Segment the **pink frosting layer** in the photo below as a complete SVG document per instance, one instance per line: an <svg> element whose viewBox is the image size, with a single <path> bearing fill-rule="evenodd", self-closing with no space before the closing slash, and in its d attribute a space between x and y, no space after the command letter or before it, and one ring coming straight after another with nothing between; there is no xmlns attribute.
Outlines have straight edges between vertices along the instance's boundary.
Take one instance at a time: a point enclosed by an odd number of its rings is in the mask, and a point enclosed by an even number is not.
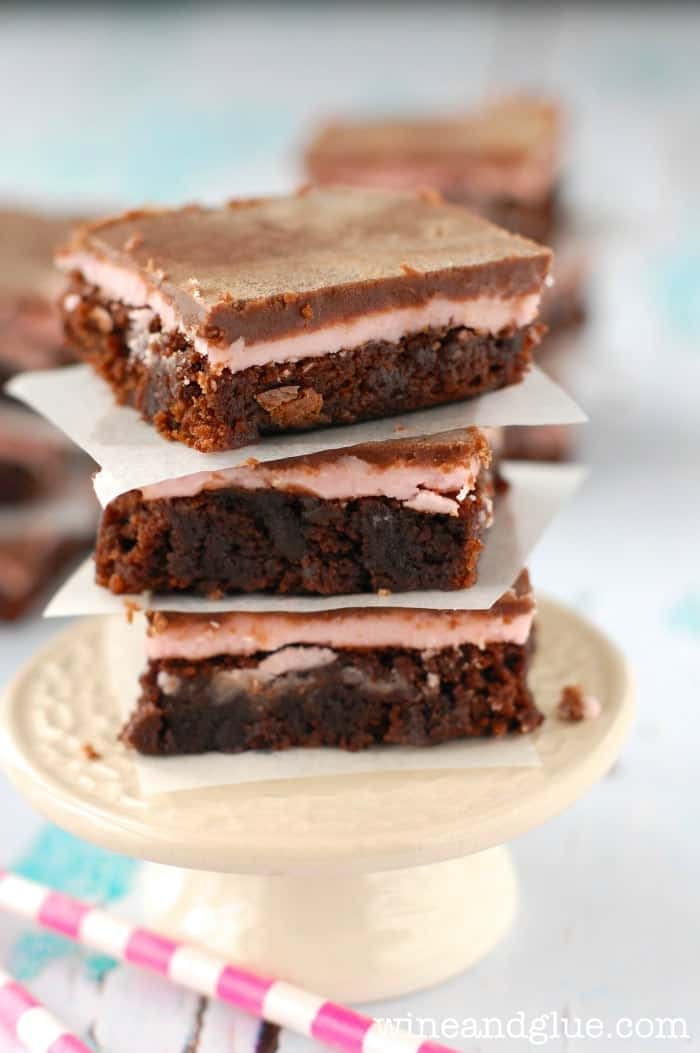
<svg viewBox="0 0 700 1053"><path fill-rule="evenodd" d="M147 307L159 315L164 330L181 330L191 339L197 351L209 358L213 365L235 372L257 365L317 357L345 350L351 350L371 341L397 342L406 335L429 328L464 327L487 333L496 333L510 326L522 327L536 319L540 298L540 291L508 299L481 297L468 300L453 300L437 296L424 304L392 310L373 312L344 323L338 323L292 336L247 344L242 338L223 348L198 335L199 325L204 317L204 311L193 295L163 280L156 284L153 276L147 279L139 273L93 257L85 252L59 256L58 265L66 271L80 270L86 281L99 287L107 297L133 307ZM63 305L70 311L70 299Z"/></svg>
<svg viewBox="0 0 700 1053"><path fill-rule="evenodd" d="M100 288L107 297L133 307L148 307L159 315L163 326L167 331L182 328L187 331L204 318L204 310L193 296L164 281L156 285L153 276L148 280L139 272L120 267L107 261L97 259L87 253L77 252L59 255L56 259L57 266L67 273L79 271L87 282ZM66 310L71 310L71 294L63 300Z"/></svg>
<svg viewBox="0 0 700 1053"><path fill-rule="evenodd" d="M272 361L286 361L321 356L355 348L371 341L397 342L407 335L430 328L465 327L481 332L496 333L510 326L521 327L533 321L537 315L541 295L537 292L506 300L488 297L459 301L436 296L423 305L371 313L344 323L338 323L295 336L246 345L242 338L223 349L205 342L205 350L214 365L234 371ZM194 343L199 351L202 342L199 337Z"/></svg>
<svg viewBox="0 0 700 1053"><path fill-rule="evenodd" d="M146 653L150 660L179 658L194 661L204 660L221 654L248 655L261 651L270 652L301 645L335 649L406 647L417 650L440 649L468 644L483 648L492 643L508 642L523 645L528 638L536 612L532 609L509 618L486 611L442 611L406 608L385 610L360 609L339 611L333 615L250 614L241 612L228 612L211 619L201 616L171 618L166 628L146 637Z"/></svg>
<svg viewBox="0 0 700 1053"><path fill-rule="evenodd" d="M343 455L332 461L275 468L274 462L199 473L160 482L141 488L144 500L193 496L203 491L235 487L252 490L267 488L284 491L309 493L326 500L381 496L396 499L417 510L457 515L460 501L473 490L482 465L478 457L470 457L463 464L446 466L415 465L405 464L385 466L370 463L352 455ZM446 494L457 494L457 499L442 496Z"/></svg>

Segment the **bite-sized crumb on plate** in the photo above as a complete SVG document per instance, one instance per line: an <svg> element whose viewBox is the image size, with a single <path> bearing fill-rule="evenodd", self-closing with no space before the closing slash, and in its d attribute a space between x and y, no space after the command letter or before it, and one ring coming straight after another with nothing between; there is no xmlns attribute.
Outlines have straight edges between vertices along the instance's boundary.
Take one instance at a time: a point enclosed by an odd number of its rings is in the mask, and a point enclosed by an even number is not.
<svg viewBox="0 0 700 1053"><path fill-rule="evenodd" d="M598 699L585 693L581 685L564 685L557 708L557 715L559 719L571 722L577 722L588 719L594 719L598 717L602 710L601 704Z"/></svg>

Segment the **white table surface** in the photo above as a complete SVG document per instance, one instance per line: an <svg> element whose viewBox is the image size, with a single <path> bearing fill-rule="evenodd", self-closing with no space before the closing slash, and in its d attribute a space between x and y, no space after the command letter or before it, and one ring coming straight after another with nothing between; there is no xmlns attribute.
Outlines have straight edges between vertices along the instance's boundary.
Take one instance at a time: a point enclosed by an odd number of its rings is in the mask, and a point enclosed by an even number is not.
<svg viewBox="0 0 700 1053"><path fill-rule="evenodd" d="M488 89L531 83L562 95L572 110L568 194L582 220L594 260L593 312L572 383L592 419L582 433L583 456L594 468L590 481L549 531L531 567L537 584L587 613L623 647L636 670L640 691L639 719L621 759L609 777L574 808L513 845L523 887L520 917L509 938L473 971L437 989L373 1009L380 1016L401 1017L464 1050L524 1050L540 1043L538 1027L545 1027L548 1050L700 1049L700 882L697 706L700 701L700 343L699 176L700 10L691 6L540 8L430 6L280 8L112 10L1 9L0 14L0 197L75 207L221 196L288 185L294 149L314 113L453 105ZM248 1018L170 988L166 982L83 955L62 941L0 917L0 957L49 1005L103 1050L123 1053L253 1053L260 1029ZM0 786L2 864L129 911L133 865L76 842L45 824L3 782ZM0 632L0 683L58 626L36 620ZM492 1017L522 1038L473 1037L471 1020ZM312 1044L284 1032L278 1040L284 1053L310 1049ZM569 1015L569 1037L557 1036L553 1014ZM669 1017L682 1038L646 1038L649 1029L668 1035ZM629 1018L638 1037L621 1038L617 1022ZM579 1038L577 1028L597 1028L603 1037ZM16 1048L0 1033L0 1053Z"/></svg>

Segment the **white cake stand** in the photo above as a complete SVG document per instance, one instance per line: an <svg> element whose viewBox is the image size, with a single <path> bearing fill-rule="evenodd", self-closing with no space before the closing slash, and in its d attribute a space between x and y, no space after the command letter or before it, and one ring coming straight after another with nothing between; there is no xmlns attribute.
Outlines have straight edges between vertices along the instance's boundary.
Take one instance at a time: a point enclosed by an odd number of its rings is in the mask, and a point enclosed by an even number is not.
<svg viewBox="0 0 700 1053"><path fill-rule="evenodd" d="M535 737L542 767L420 771L294 779L214 788L146 798L140 792L132 757L115 739L123 718L106 670L106 619L95 618L72 624L27 665L3 697L1 717L2 757L8 776L32 804L64 828L103 847L151 861L142 871L147 922L171 933L208 945L252 967L342 1000L368 1000L398 995L442 981L476 962L503 936L516 914L517 882L505 842L565 809L603 776L616 758L632 718L635 694L625 661L609 641L586 620L548 599L539 600L538 651L530 680L540 707L550 716ZM575 724L562 722L553 713L563 684L580 683L603 704L599 718ZM86 757L85 742L95 747L101 758Z"/></svg>

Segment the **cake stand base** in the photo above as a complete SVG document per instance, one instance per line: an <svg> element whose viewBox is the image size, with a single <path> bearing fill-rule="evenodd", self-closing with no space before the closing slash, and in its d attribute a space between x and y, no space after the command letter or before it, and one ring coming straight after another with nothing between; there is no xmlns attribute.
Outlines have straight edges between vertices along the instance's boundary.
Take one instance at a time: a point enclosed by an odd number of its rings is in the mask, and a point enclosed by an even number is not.
<svg viewBox="0 0 700 1053"><path fill-rule="evenodd" d="M264 974L275 975L339 1001L368 1001L398 996L439 983L465 970L489 951L509 929L517 908L517 881L508 849L499 846L470 856L412 868L365 874L286 876L226 875L147 863L141 874L141 893L148 924L172 936L199 942Z"/></svg>

